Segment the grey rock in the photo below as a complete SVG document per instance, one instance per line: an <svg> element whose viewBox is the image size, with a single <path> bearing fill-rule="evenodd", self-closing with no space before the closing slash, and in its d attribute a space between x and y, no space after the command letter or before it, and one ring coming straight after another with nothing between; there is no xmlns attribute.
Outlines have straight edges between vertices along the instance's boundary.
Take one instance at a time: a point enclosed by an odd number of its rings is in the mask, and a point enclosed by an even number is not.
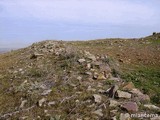
<svg viewBox="0 0 160 120"><path fill-rule="evenodd" d="M96 94L94 94L93 97L94 97L94 101L97 103L101 103L102 99L102 97L100 95Z"/></svg>
<svg viewBox="0 0 160 120"><path fill-rule="evenodd" d="M87 56L87 58L93 60L91 61L96 61L96 57L93 55L91 54Z"/></svg>
<svg viewBox="0 0 160 120"><path fill-rule="evenodd" d="M130 91L133 95L134 94L138 96L143 95L143 94L139 89L135 88Z"/></svg>
<svg viewBox="0 0 160 120"><path fill-rule="evenodd" d="M41 107L42 106L45 101L46 103L46 98L42 98L42 99L38 101L38 105Z"/></svg>
<svg viewBox="0 0 160 120"><path fill-rule="evenodd" d="M102 117L103 116L102 109L99 109L95 111L92 113Z"/></svg>
<svg viewBox="0 0 160 120"><path fill-rule="evenodd" d="M93 77L95 79L99 78L98 77L98 73L96 72L94 72Z"/></svg>
<svg viewBox="0 0 160 120"><path fill-rule="evenodd" d="M27 102L27 100L23 100L21 103L20 108L23 108Z"/></svg>
<svg viewBox="0 0 160 120"><path fill-rule="evenodd" d="M86 67L88 70L91 68L91 64L89 62Z"/></svg>
<svg viewBox="0 0 160 120"><path fill-rule="evenodd" d="M79 76L78 75L77 80L81 81L83 79L81 78L83 77Z"/></svg>
<svg viewBox="0 0 160 120"><path fill-rule="evenodd" d="M86 75L92 76L92 73L88 71L89 72L85 72Z"/></svg>
<svg viewBox="0 0 160 120"><path fill-rule="evenodd" d="M121 104L115 100L110 99L109 102L109 107L116 107Z"/></svg>
<svg viewBox="0 0 160 120"><path fill-rule="evenodd" d="M116 117L117 116L115 116L110 119L112 120L117 120Z"/></svg>
<svg viewBox="0 0 160 120"><path fill-rule="evenodd" d="M130 93L118 90L117 89L116 96L116 97L120 98L124 98L128 99L131 98L131 94Z"/></svg>
<svg viewBox="0 0 160 120"><path fill-rule="evenodd" d="M100 71L107 73L105 74L111 73L111 69L110 69L109 65L106 65L102 64L98 67L100 67Z"/></svg>
<svg viewBox="0 0 160 120"><path fill-rule="evenodd" d="M78 62L81 63L85 62L85 59L79 59Z"/></svg>
<svg viewBox="0 0 160 120"><path fill-rule="evenodd" d="M44 90L42 94L40 95L44 95L44 96L49 94L52 90L50 89L48 90Z"/></svg>
<svg viewBox="0 0 160 120"><path fill-rule="evenodd" d="M105 90L101 89L99 89L98 92L101 93L105 93Z"/></svg>
<svg viewBox="0 0 160 120"><path fill-rule="evenodd" d="M48 103L48 107L49 106L55 105L55 101L52 101Z"/></svg>
<svg viewBox="0 0 160 120"><path fill-rule="evenodd" d="M160 120L160 115L159 117L157 113L157 116L150 119L151 120Z"/></svg>
<svg viewBox="0 0 160 120"><path fill-rule="evenodd" d="M144 94L138 89L134 88L136 89L132 89L130 92L135 96L137 97L135 97L138 102L140 102L144 103L145 101L145 103L150 102L150 97L148 95Z"/></svg>
<svg viewBox="0 0 160 120"><path fill-rule="evenodd" d="M144 94L142 95L140 95L137 97L138 101L143 102L141 103L146 103L150 102L150 97L148 95Z"/></svg>
<svg viewBox="0 0 160 120"><path fill-rule="evenodd" d="M108 79L112 81L119 82L120 80L120 78L112 77Z"/></svg>
<svg viewBox="0 0 160 120"><path fill-rule="evenodd" d="M88 86L87 90L90 91L96 92L95 91L97 90L95 89L90 86Z"/></svg>
<svg viewBox="0 0 160 120"><path fill-rule="evenodd" d="M131 120L130 115L129 113L122 113L121 112L120 117L119 119L122 120Z"/></svg>
<svg viewBox="0 0 160 120"><path fill-rule="evenodd" d="M143 106L151 110L160 110L160 108L154 105L150 104L146 104Z"/></svg>

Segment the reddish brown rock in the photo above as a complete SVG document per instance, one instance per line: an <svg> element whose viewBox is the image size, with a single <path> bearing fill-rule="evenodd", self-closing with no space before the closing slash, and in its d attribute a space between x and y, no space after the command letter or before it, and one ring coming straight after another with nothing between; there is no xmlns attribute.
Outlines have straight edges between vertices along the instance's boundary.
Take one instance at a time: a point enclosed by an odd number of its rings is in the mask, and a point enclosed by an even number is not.
<svg viewBox="0 0 160 120"><path fill-rule="evenodd" d="M127 85L126 83L122 89L124 90L128 90L129 91L133 89L134 88L135 88L134 84L132 82L128 82Z"/></svg>
<svg viewBox="0 0 160 120"><path fill-rule="evenodd" d="M123 104L122 104L121 108L122 108L128 111L129 112L137 112L138 110L138 106L136 102L127 102Z"/></svg>

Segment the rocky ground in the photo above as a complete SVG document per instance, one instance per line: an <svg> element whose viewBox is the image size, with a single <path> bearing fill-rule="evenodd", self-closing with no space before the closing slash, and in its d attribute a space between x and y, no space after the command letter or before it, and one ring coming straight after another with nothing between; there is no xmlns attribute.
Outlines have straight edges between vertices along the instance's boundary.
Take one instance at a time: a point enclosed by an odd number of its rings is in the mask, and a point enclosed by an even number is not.
<svg viewBox="0 0 160 120"><path fill-rule="evenodd" d="M160 107L158 103L159 97L156 100L157 102L152 101L152 96L136 85L134 80L129 82L125 76L121 74L126 70L123 68L130 66L131 69L136 68L130 65L131 64L135 65L137 58L132 61L133 57L126 56L125 49L127 49L128 44L131 44L129 40L125 40L127 43L120 42L116 40L111 41L93 41L87 46L88 42L73 42L51 41L44 41L39 43L35 43L27 48L26 48L0 55L0 119L5 120L58 120L129 120L148 119L146 118L131 118L130 114L143 113L160 115ZM152 61L148 66L150 65L158 67L160 53L156 56L152 55ZM150 46L145 47L148 51L149 55L156 50L157 54L159 50L158 42L156 42L154 49L149 50ZM141 40L141 42L145 42L141 47L146 45L151 38L146 37L145 40ZM136 64L147 64L143 63L143 58ZM156 81L157 90L159 90L159 82ZM132 48L129 45L129 50L135 47L132 42ZM159 118L151 118L151 120L159 120ZM122 47L118 47L116 46L122 43ZM142 48L140 49L140 57L143 52L141 52ZM113 51L118 48L119 50L115 51L116 55ZM108 46L112 46L112 49L106 47ZM125 61L131 59L129 63ZM125 54L122 58L121 53ZM115 45L111 45L113 41ZM149 62L151 58L147 59ZM107 49L106 52L103 48ZM107 52L107 54L103 53Z"/></svg>

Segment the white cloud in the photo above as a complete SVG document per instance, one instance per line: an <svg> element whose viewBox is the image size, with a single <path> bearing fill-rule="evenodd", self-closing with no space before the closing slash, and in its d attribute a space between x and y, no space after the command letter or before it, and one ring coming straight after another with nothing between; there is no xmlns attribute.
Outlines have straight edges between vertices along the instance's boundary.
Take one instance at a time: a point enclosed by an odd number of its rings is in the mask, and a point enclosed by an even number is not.
<svg viewBox="0 0 160 120"><path fill-rule="evenodd" d="M85 0L33 0L10 0L4 1L6 0L1 0L0 3L0 7L1 5L3 11L0 13L0 17L12 17L18 19L34 19L52 21L61 21L70 22L98 24L102 23L121 24L133 24L146 25L144 24L150 25L154 24L153 20L152 19L155 13L154 9L149 6L149 5L145 4L141 4L127 0L120 1L120 0Z"/></svg>

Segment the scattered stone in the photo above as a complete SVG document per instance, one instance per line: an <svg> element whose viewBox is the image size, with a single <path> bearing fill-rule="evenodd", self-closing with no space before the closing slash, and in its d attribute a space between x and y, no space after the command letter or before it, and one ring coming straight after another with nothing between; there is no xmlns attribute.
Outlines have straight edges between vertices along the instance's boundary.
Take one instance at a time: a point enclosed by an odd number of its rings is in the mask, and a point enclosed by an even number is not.
<svg viewBox="0 0 160 120"><path fill-rule="evenodd" d="M44 113L47 113L48 111L49 110L44 110Z"/></svg>
<svg viewBox="0 0 160 120"><path fill-rule="evenodd" d="M150 102L150 97L148 95L144 94L138 89L135 88L130 91L134 96L138 96L135 98L140 102L145 103Z"/></svg>
<svg viewBox="0 0 160 120"><path fill-rule="evenodd" d="M48 103L48 107L49 106L55 105L55 101L52 101Z"/></svg>
<svg viewBox="0 0 160 120"><path fill-rule="evenodd" d="M87 58L93 61L96 61L96 57L93 55L91 54L87 56Z"/></svg>
<svg viewBox="0 0 160 120"><path fill-rule="evenodd" d="M114 110L116 109L110 111L111 116L113 116L117 115L117 111L119 110Z"/></svg>
<svg viewBox="0 0 160 120"><path fill-rule="evenodd" d="M24 70L21 68L20 67L19 72L22 72Z"/></svg>
<svg viewBox="0 0 160 120"><path fill-rule="evenodd" d="M122 90L126 90L129 91L133 89L134 88L135 88L134 84L131 82L130 82L125 85L124 86L122 89Z"/></svg>
<svg viewBox="0 0 160 120"><path fill-rule="evenodd" d="M124 98L128 99L131 98L131 94L130 93L118 90L117 89L116 96L116 97L120 98Z"/></svg>
<svg viewBox="0 0 160 120"><path fill-rule="evenodd" d="M97 87L100 88L104 87L103 86L103 84L102 83L98 83Z"/></svg>
<svg viewBox="0 0 160 120"><path fill-rule="evenodd" d="M95 107L95 103L92 104L86 107L93 108Z"/></svg>
<svg viewBox="0 0 160 120"><path fill-rule="evenodd" d="M96 70L92 68L91 67L90 71L95 72Z"/></svg>
<svg viewBox="0 0 160 120"><path fill-rule="evenodd" d="M120 78L112 77L107 80L109 80L117 82L121 81L120 80Z"/></svg>
<svg viewBox="0 0 160 120"><path fill-rule="evenodd" d="M97 79L98 77L98 73L96 72L94 72L93 77L93 79Z"/></svg>
<svg viewBox="0 0 160 120"><path fill-rule="evenodd" d="M144 94L143 95L139 95L137 98L139 99L137 100L143 103L147 103L150 102L150 97L148 95Z"/></svg>
<svg viewBox="0 0 160 120"><path fill-rule="evenodd" d="M43 56L43 54L33 53L30 57L30 59L35 59L39 56Z"/></svg>
<svg viewBox="0 0 160 120"><path fill-rule="evenodd" d="M27 102L27 100L23 100L21 103L20 108L23 108Z"/></svg>
<svg viewBox="0 0 160 120"><path fill-rule="evenodd" d="M150 104L145 104L144 107L149 109L152 110L160 110L160 108L154 105Z"/></svg>
<svg viewBox="0 0 160 120"><path fill-rule="evenodd" d="M110 69L109 65L106 65L102 64L98 67L100 67L100 71L103 72L105 72L107 74L111 73L111 69Z"/></svg>
<svg viewBox="0 0 160 120"><path fill-rule="evenodd" d="M52 90L50 89L48 90L44 90L42 94L40 95L44 95L44 96L49 94Z"/></svg>
<svg viewBox="0 0 160 120"><path fill-rule="evenodd" d="M87 90L90 91L96 92L95 91L97 90L95 89L90 86L88 86Z"/></svg>
<svg viewBox="0 0 160 120"><path fill-rule="evenodd" d="M102 109L99 109L93 112L93 113L101 117L103 116Z"/></svg>
<svg viewBox="0 0 160 120"><path fill-rule="evenodd" d="M133 95L134 94L138 96L139 96L144 94L138 89L135 88L130 91Z"/></svg>
<svg viewBox="0 0 160 120"><path fill-rule="evenodd" d="M85 59L79 59L78 62L81 63L85 62Z"/></svg>
<svg viewBox="0 0 160 120"><path fill-rule="evenodd" d="M117 116L115 116L110 119L112 120L117 120L116 117Z"/></svg>
<svg viewBox="0 0 160 120"><path fill-rule="evenodd" d="M88 71L89 72L85 72L86 75L92 76L92 73Z"/></svg>
<svg viewBox="0 0 160 120"><path fill-rule="evenodd" d="M38 105L41 107L46 100L46 98L41 98L43 99L39 100Z"/></svg>
<svg viewBox="0 0 160 120"><path fill-rule="evenodd" d="M157 116L150 119L151 120L160 120L160 115L159 117L157 113Z"/></svg>
<svg viewBox="0 0 160 120"><path fill-rule="evenodd" d="M74 101L77 103L81 102L77 99L77 100Z"/></svg>
<svg viewBox="0 0 160 120"><path fill-rule="evenodd" d="M94 94L93 97L94 97L94 101L97 103L101 103L102 99L102 97L100 95L96 94Z"/></svg>
<svg viewBox="0 0 160 120"><path fill-rule="evenodd" d="M117 107L120 103L115 100L110 99L109 102L109 107Z"/></svg>
<svg viewBox="0 0 160 120"><path fill-rule="evenodd" d="M86 67L88 70L91 68L91 64L89 62Z"/></svg>
<svg viewBox="0 0 160 120"><path fill-rule="evenodd" d="M121 108L125 109L129 112L137 112L138 110L138 106L136 102L125 102L127 103L123 103L121 107Z"/></svg>
<svg viewBox="0 0 160 120"><path fill-rule="evenodd" d="M79 76L78 75L77 80L81 81L83 79L81 78L83 77Z"/></svg>
<svg viewBox="0 0 160 120"><path fill-rule="evenodd" d="M96 62L92 62L92 65L99 67L102 63L101 61L94 61Z"/></svg>
<svg viewBox="0 0 160 120"><path fill-rule="evenodd" d="M18 118L21 120L27 120L28 116L25 116L23 117Z"/></svg>
<svg viewBox="0 0 160 120"><path fill-rule="evenodd" d="M99 89L98 92L101 93L105 93L105 90L101 89Z"/></svg>
<svg viewBox="0 0 160 120"><path fill-rule="evenodd" d="M97 78L97 80L105 80L106 78L103 73L100 73Z"/></svg>
<svg viewBox="0 0 160 120"><path fill-rule="evenodd" d="M115 96L116 91L119 89L118 85L116 85L112 86L109 90L106 91L109 93L109 97L110 97L114 98Z"/></svg>
<svg viewBox="0 0 160 120"><path fill-rule="evenodd" d="M120 117L119 119L122 120L131 120L130 115L129 113L122 113L121 112Z"/></svg>

